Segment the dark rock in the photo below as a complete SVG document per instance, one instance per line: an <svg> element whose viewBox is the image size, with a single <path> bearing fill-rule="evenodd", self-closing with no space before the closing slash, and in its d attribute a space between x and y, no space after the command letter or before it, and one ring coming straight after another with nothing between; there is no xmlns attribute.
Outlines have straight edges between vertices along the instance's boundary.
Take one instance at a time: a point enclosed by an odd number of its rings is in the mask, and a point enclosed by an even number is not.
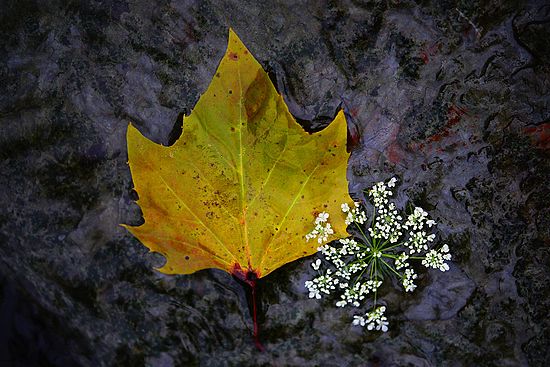
<svg viewBox="0 0 550 367"><path fill-rule="evenodd" d="M13 366L231 366L235 365L366 366L547 366L549 361L550 323L546 315L550 304L550 211L549 108L550 83L549 6L542 1L338 1L304 2L107 0L80 2L19 0L2 2L0 14L0 125L0 204L0 365ZM254 348L245 291L225 273L213 270L186 276L164 276L154 270L164 259L151 253L118 224L141 222L127 162L125 134L130 121L152 140L167 145L177 139L182 115L190 111L208 84L225 48L228 27L232 26L259 61L270 70L292 113L310 130L323 129L340 106L345 109L354 143L349 164L351 194L360 200L367 185L396 174L400 179L398 203L424 206L438 222L442 240L447 241L455 258L449 273L427 273L413 295L387 289L391 330L383 335L368 333L349 324L354 311L308 299L302 283L311 276L305 259L285 266L263 280L262 304L265 315L261 337L267 352L260 353Z"/></svg>

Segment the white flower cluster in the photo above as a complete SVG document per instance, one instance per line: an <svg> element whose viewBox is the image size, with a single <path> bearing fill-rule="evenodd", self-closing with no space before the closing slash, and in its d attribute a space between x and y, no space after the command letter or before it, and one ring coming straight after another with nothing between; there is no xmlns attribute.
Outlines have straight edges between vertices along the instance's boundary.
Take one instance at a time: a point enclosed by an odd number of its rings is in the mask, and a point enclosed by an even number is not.
<svg viewBox="0 0 550 367"><path fill-rule="evenodd" d="M340 247L339 254L342 256L355 254L356 252L360 250L358 243L354 240L350 238L346 238L344 239L340 239L339 241L341 245L342 243L342 247Z"/></svg>
<svg viewBox="0 0 550 367"><path fill-rule="evenodd" d="M338 284L338 279L331 276L332 273L330 269L328 269L325 275L322 275L316 278L311 281L306 281L305 284L309 291L309 298L321 299L321 293L328 295L330 294L330 291L335 289L335 285Z"/></svg>
<svg viewBox="0 0 550 367"><path fill-rule="evenodd" d="M357 282L353 287L347 288L345 292L341 296L341 300L335 303L337 307L344 307L349 304L351 304L356 307L360 307L360 301L364 299L366 295L372 292L376 292L378 288L382 283L381 281L369 280L364 283Z"/></svg>
<svg viewBox="0 0 550 367"><path fill-rule="evenodd" d="M354 208L350 208L350 206L346 203L342 204L341 207L342 212L347 214L345 221L346 225L349 225L353 223L363 224L367 221L367 217L365 212L360 209L360 205L358 202L354 202Z"/></svg>
<svg viewBox="0 0 550 367"><path fill-rule="evenodd" d="M416 285L412 282L417 278L417 274L412 270L413 269L407 268L403 276L402 280L403 288L404 286L406 292L412 292L416 287Z"/></svg>
<svg viewBox="0 0 550 367"><path fill-rule="evenodd" d="M398 211L393 203L388 203L388 206L382 205L377 208L379 211L377 214L376 220L373 227L368 228L371 238L388 240L392 243L396 243L402 234L401 230L402 226L399 222L402 218L398 213Z"/></svg>
<svg viewBox="0 0 550 367"><path fill-rule="evenodd" d="M398 270L409 266L409 263L406 261L410 258L409 257L406 253L402 252L395 260L395 269Z"/></svg>
<svg viewBox="0 0 550 367"><path fill-rule="evenodd" d="M407 218L407 220L404 226L405 229L419 230L423 228L424 224L424 223L428 221L427 217L428 213L421 208L419 207L415 207L414 211ZM430 226L431 228L431 225L435 224L435 222L431 221L432 222L433 222Z"/></svg>
<svg viewBox="0 0 550 367"><path fill-rule="evenodd" d="M359 325L364 326L366 325L368 330L373 330L375 329L379 331L387 332L389 323L384 315L386 308L385 306L381 306L374 309L373 311L369 312L364 316L354 316L353 325Z"/></svg>
<svg viewBox="0 0 550 367"><path fill-rule="evenodd" d="M400 215L394 203L389 202L389 197L394 193L389 189L395 187L397 180L394 176L387 184L383 182L379 182L372 187L368 192L373 201L376 217L372 224L374 225L368 228L370 237L377 239L389 240L391 243L395 243L402 236L400 220L404 219Z"/></svg>
<svg viewBox="0 0 550 367"><path fill-rule="evenodd" d="M321 212L315 220L316 227L312 231L305 236L307 242L311 239L317 238L318 243L321 244L327 241L330 235L334 234L334 230L332 229L331 225L328 221L329 214L325 212Z"/></svg>
<svg viewBox="0 0 550 367"><path fill-rule="evenodd" d="M388 197L390 197L393 193L387 188L391 188L395 187L395 182L396 184L397 180L394 176L387 184L387 185L383 182L379 182L372 187L369 191L370 196L373 198L373 205L377 208L384 207L389 201Z"/></svg>
<svg viewBox="0 0 550 367"><path fill-rule="evenodd" d="M428 213L419 207L415 207L414 212L407 216L407 220L403 226L404 230L409 230L409 240L404 243L404 246L408 247L411 254L420 253L423 251L427 251L429 247L428 243L433 242L435 238L435 234L427 235L425 229L426 225L429 229L437 223L435 221L428 219Z"/></svg>
<svg viewBox="0 0 550 367"><path fill-rule="evenodd" d="M356 202L351 205L346 203L341 205L341 209L345 216L345 223L355 229L356 236L329 243L325 243L334 232L328 221L329 214L324 212L319 214L315 220L315 228L306 236L306 240L316 239L319 244L318 250L331 268L324 272L320 270L322 262L319 258L311 264L312 268L320 273L318 277L304 282L311 298L321 299L323 295L330 295L333 291L340 294L336 307L352 306L359 307L366 299L371 294L374 300L371 311L362 316L354 316L353 324L364 326L369 330L388 331L388 322L384 314L386 306L377 306L377 292L387 274L400 280L405 292L413 292L418 286L413 282L419 277L409 263L414 260L421 260L425 267L446 271L450 269L446 261L451 259L448 246L444 244L439 250L431 249L435 236L430 230L436 224L422 208L416 207L411 214L402 216L390 198L393 194L392 190L398 181L393 178L386 183L382 182L377 183L368 191L373 207L373 213L369 220L361 205Z"/></svg>
<svg viewBox="0 0 550 367"><path fill-rule="evenodd" d="M403 244L409 248L411 255L417 252L420 253L428 250L428 242L432 242L435 238L435 234L427 235L425 231L421 231L415 232L412 231L409 233L410 237L409 241Z"/></svg>
<svg viewBox="0 0 550 367"><path fill-rule="evenodd" d="M428 252L424 260L422 260L422 264L427 267L438 269L443 272L449 270L449 266L445 261L451 260L451 255L449 252L448 244L444 244L439 251L433 249Z"/></svg>
<svg viewBox="0 0 550 367"><path fill-rule="evenodd" d="M343 258L347 256L352 255L359 253L360 248L358 244L355 240L351 239L340 239L339 242L342 246L340 247L336 247L325 245L318 247L317 250L321 252L323 256L335 266L339 271L342 270L342 271L346 270L346 263ZM352 274L353 273L360 269L349 267ZM338 276L342 276L338 271L337 273Z"/></svg>

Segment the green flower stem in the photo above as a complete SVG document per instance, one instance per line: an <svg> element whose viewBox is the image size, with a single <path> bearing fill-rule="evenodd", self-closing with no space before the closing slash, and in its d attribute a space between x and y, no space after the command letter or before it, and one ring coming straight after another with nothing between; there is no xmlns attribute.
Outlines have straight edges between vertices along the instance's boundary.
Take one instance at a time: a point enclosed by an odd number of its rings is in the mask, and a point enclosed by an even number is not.
<svg viewBox="0 0 550 367"><path fill-rule="evenodd" d="M376 207L373 206L373 212L371 224L371 228L375 229L374 228L376 216Z"/></svg>
<svg viewBox="0 0 550 367"><path fill-rule="evenodd" d="M403 246L403 242L398 242L400 243L397 243L389 247L383 249L386 251L390 250L397 247Z"/></svg>
<svg viewBox="0 0 550 367"><path fill-rule="evenodd" d="M366 236L364 232L359 224L355 222L356 223L354 223L357 228L358 228L360 232L363 237L363 238L367 244L371 244L370 243L367 236Z"/></svg>
<svg viewBox="0 0 550 367"><path fill-rule="evenodd" d="M383 260L381 260L382 262L383 263L394 273L400 278L402 278L402 275L397 272L394 268Z"/></svg>
<svg viewBox="0 0 550 367"><path fill-rule="evenodd" d="M368 266L364 268L361 272L359 276L357 277L356 278L353 284L354 287L355 285L362 276L366 270L367 270Z"/></svg>
<svg viewBox="0 0 550 367"><path fill-rule="evenodd" d="M358 263L363 262L368 259L356 259L358 260L354 260L347 263L346 264L345 266L346 268L354 264Z"/></svg>
<svg viewBox="0 0 550 367"><path fill-rule="evenodd" d="M361 247L362 248L367 249L371 247L370 243L367 239L367 244L364 244L360 242L357 242L357 246Z"/></svg>
<svg viewBox="0 0 550 367"><path fill-rule="evenodd" d="M373 207L373 211L371 223L371 228L374 232L375 228L376 212L376 207ZM373 246L377 244L376 243L377 239L375 238L371 238Z"/></svg>

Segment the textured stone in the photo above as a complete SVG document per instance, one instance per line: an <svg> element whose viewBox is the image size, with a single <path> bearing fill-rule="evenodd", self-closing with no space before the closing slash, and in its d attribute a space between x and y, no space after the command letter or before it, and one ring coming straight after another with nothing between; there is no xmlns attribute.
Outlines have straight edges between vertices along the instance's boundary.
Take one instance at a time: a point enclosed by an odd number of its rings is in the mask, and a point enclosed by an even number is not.
<svg viewBox="0 0 550 367"><path fill-rule="evenodd" d="M0 97L0 189L0 364L18 366L180 366L289 365L312 366L548 366L550 323L546 313L550 304L550 211L549 106L550 82L549 7L542 1L291 1L169 1L115 0L75 2L4 1L0 13L0 84L3 88ZM302 282L313 275L307 259L294 262L269 275L260 285L262 339L267 351L258 353L251 339L251 324L245 291L228 274L206 270L190 276L165 277L154 270L164 259L149 252L118 224L141 222L127 163L125 133L129 120L154 141L167 144L178 134L177 121L192 108L208 84L225 48L228 27L232 27L269 72L293 113L309 131L324 127L340 106L347 111L351 136L350 191L358 199L369 184L396 174L400 179L398 203L421 205L438 221L442 239L454 254L451 273L426 273L413 295L389 288L386 295L391 327L386 335L370 334L348 323L355 310L335 308L333 301L309 301Z"/></svg>

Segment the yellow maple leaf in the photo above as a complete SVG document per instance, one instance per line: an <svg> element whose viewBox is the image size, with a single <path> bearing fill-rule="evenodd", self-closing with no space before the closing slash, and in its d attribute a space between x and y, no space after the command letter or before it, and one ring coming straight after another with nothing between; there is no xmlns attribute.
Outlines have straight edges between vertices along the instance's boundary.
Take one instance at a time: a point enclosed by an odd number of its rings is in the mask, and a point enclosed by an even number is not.
<svg viewBox="0 0 550 367"><path fill-rule="evenodd" d="M290 114L282 96L278 94L268 76L234 32L230 30L227 50L206 93L201 96L192 113L183 119L183 133L173 146L168 147L157 144L143 137L135 127L129 125L127 133L129 165L145 221L140 227L126 226L130 232L152 251L166 256L166 263L159 271L169 274L188 274L204 268L218 268L234 274L254 273L257 278L265 276L282 265L315 252L318 246L316 241L306 242L304 235L312 230L315 214L322 212L339 212L340 204L349 200L346 172L348 156L346 149L347 126L341 110L332 123L322 131L312 134L306 133ZM339 216L330 220L335 233L330 239L346 237L346 226L343 219Z"/></svg>

